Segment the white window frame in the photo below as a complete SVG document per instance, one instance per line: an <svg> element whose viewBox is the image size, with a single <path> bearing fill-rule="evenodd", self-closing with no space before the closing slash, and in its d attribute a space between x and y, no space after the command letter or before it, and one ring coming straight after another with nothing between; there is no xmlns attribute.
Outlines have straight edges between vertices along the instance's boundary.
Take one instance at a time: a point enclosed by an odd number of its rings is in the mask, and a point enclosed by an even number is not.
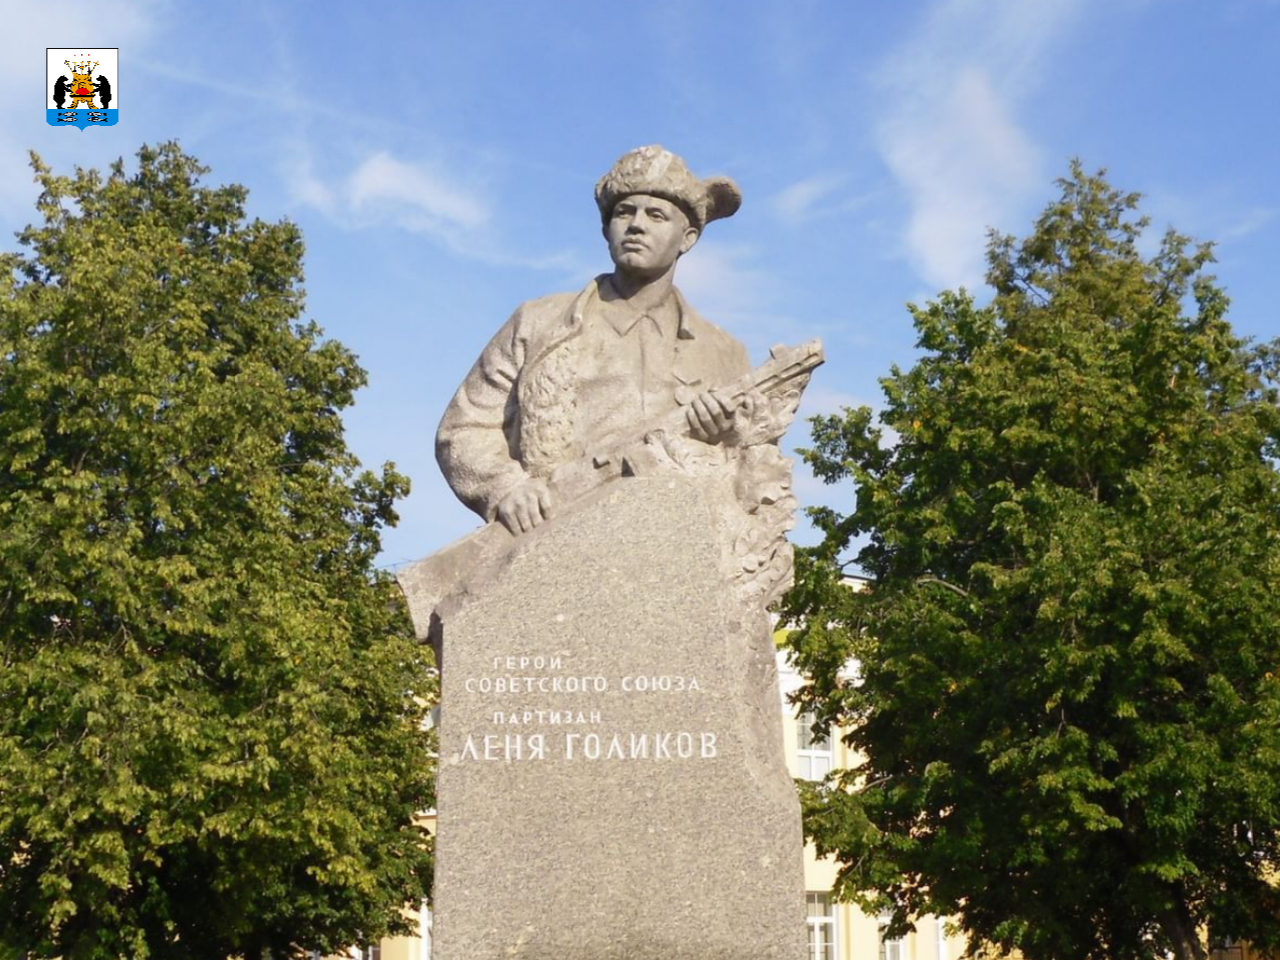
<svg viewBox="0 0 1280 960"><path fill-rule="evenodd" d="M838 960L839 956L837 936L838 930L835 904L828 891L806 891L806 923L809 934L808 942L812 946L806 960ZM825 909L825 913L814 913L815 898L821 898L820 902ZM824 953L819 946L825 942L827 949ZM820 934L825 934L825 940Z"/></svg>
<svg viewBox="0 0 1280 960"><path fill-rule="evenodd" d="M829 727L824 738L818 738L813 735L811 727L816 717L812 711L806 710L797 714L797 776L801 779L812 781L822 781L832 769L834 758L832 744L831 731Z"/></svg>
<svg viewBox="0 0 1280 960"><path fill-rule="evenodd" d="M885 933L889 920L888 916L882 916L878 919L877 936L879 947L878 955L880 960L907 960L905 938L886 938Z"/></svg>

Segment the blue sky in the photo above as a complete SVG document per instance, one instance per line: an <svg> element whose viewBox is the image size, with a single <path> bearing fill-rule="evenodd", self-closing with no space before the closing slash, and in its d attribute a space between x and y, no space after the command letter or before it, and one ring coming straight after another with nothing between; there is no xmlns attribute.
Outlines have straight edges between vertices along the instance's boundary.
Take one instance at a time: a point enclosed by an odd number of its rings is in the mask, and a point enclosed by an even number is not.
<svg viewBox="0 0 1280 960"><path fill-rule="evenodd" d="M387 564L423 556L472 528L476 521L448 492L434 464L432 436L446 402L488 338L521 300L579 286L609 265L592 196L593 184L619 154L654 141L681 153L698 175L732 175L745 195L739 215L714 224L680 267L677 283L701 313L742 338L758 363L772 343L824 338L829 361L815 376L803 413L879 401L878 377L913 358L913 334L905 304L962 284L981 294L986 228L1024 235L1074 155L1124 189L1141 191L1156 233L1169 226L1217 245L1217 274L1230 292L1237 331L1262 339L1280 335L1274 295L1280 264L1280 0L941 0L893 3L852 0L657 0L632 4L551 0L335 4L229 0L209 5L160 0L95 0L90 18L44 2L0 0L0 230L5 246L34 213L28 149L63 171L132 156L140 144L175 139L212 169L210 181L246 184L252 215L298 222L307 240L308 315L358 353L371 381L346 418L349 443L368 466L392 460L414 480L399 526L384 537ZM118 126L82 131L44 123L44 49L76 45L119 48ZM847 502L851 494L800 476L801 502ZM807 431L798 426L786 444L803 446Z"/></svg>

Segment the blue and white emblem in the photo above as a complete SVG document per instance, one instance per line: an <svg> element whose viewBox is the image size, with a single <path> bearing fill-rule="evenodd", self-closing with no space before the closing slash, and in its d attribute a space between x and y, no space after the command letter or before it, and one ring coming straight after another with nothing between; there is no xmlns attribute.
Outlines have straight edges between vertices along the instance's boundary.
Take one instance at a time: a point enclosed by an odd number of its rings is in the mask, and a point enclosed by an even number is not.
<svg viewBox="0 0 1280 960"><path fill-rule="evenodd" d="M46 118L49 125L85 127L115 125L118 121L118 48L47 48Z"/></svg>

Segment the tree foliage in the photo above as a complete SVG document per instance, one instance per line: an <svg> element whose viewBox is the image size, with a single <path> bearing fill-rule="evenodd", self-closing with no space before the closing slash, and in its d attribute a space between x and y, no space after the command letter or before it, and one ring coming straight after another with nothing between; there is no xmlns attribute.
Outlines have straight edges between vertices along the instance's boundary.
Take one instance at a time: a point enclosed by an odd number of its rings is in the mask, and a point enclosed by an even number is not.
<svg viewBox="0 0 1280 960"><path fill-rule="evenodd" d="M290 956L376 937L400 923L400 906L421 899L430 880L430 853L414 815L431 805L431 777L422 723L431 693L429 669L392 584L372 567L380 537L408 483L388 464L379 475L363 471L346 448L339 415L366 378L351 352L301 320L303 242L294 224L245 220L243 187L203 187L204 169L173 144L139 151L137 169L55 175L34 157L41 221L18 234L23 251L3 255L0 290L0 956L87 958Z"/></svg>
<svg viewBox="0 0 1280 960"><path fill-rule="evenodd" d="M825 542L800 556L798 585L787 600L795 658L813 682L803 694L824 721L843 723L866 762L805 797L807 828L820 850L840 859L839 893L892 912L898 931L916 914L954 915L975 944L1020 950L1033 959L1203 956L1202 930L1280 947L1280 400L1280 342L1254 346L1234 336L1226 315L1229 300L1205 271L1212 251L1172 231L1145 257L1136 197L1075 166L1027 239L993 236L987 249L992 303L979 307L963 289L912 309L920 359L882 380L886 401L877 427L868 408L817 418L807 459L822 479L856 488L854 508L813 511ZM865 591L841 585L844 567L855 563L867 576ZM859 664L855 680L842 672L851 658Z"/></svg>

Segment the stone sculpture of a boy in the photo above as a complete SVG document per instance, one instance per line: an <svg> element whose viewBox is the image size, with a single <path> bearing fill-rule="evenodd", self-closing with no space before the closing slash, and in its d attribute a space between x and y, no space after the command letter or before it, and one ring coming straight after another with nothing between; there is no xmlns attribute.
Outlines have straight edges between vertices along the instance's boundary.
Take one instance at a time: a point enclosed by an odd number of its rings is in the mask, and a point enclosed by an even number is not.
<svg viewBox="0 0 1280 960"><path fill-rule="evenodd" d="M751 369L744 345L694 312L673 285L676 261L693 247L708 222L733 215L742 200L736 184L726 178L696 179L679 157L658 146L646 146L626 153L596 185L595 194L615 271L595 278L579 293L556 294L522 304L486 347L445 412L436 437L437 460L449 484L462 502L487 520L498 519L515 534L533 529L555 509L546 481L554 468L625 438L639 426L684 405L691 436L705 445L728 443L745 417L735 417L735 406L711 392Z"/></svg>

